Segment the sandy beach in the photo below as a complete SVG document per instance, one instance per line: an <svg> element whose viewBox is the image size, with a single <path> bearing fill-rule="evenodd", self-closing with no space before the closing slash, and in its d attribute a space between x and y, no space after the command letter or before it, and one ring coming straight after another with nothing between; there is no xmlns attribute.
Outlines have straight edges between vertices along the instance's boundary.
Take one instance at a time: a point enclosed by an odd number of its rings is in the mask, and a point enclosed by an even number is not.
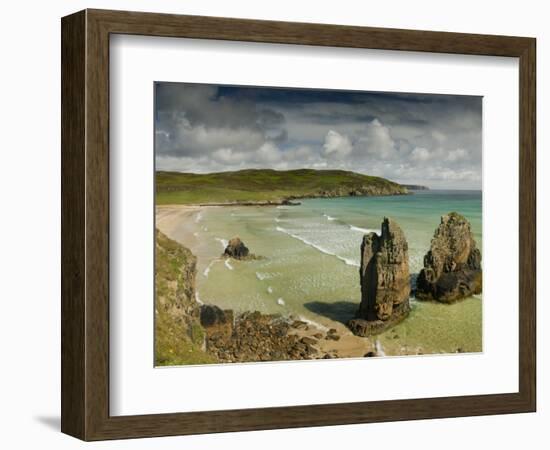
<svg viewBox="0 0 550 450"><path fill-rule="evenodd" d="M165 234L189 248L201 262L201 243L197 231L201 229L201 214L208 209L215 208L221 208L221 206L175 205L161 205L156 207L156 227ZM339 340L321 338L316 346L322 354L331 354L340 357L362 357L367 353L376 350L375 346L376 339L364 338L353 335L347 327L340 322L331 320L325 317L319 317L319 323L308 321L308 327L294 332L302 337L306 336L311 337L319 333L325 336L327 331L332 328L336 330Z"/></svg>

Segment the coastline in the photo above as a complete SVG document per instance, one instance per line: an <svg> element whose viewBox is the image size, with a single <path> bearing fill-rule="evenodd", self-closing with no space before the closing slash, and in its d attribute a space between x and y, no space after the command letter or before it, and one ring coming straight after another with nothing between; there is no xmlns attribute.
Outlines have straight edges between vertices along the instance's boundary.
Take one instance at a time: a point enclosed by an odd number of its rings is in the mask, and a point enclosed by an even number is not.
<svg viewBox="0 0 550 450"><path fill-rule="evenodd" d="M304 322L304 326L291 331L300 338L312 338L317 334L322 334L323 338L317 340L317 344L312 346L319 350L320 355L332 355L339 358L353 358L362 357L370 352L377 353L377 348L376 338L367 338L355 336L343 323L323 316L314 321L304 317L292 315L286 319L290 322L297 320ZM197 223L201 213L208 209L222 207L219 205L156 205L156 227L163 233L187 247L194 247L198 244L196 235L194 235ZM325 338L329 329L334 329L339 339ZM200 252L193 252L200 262L201 256ZM173 234L176 227L178 227L177 237ZM244 206L232 204L227 206Z"/></svg>
<svg viewBox="0 0 550 450"><path fill-rule="evenodd" d="M272 281L264 281L263 275L269 275L269 269L230 260L231 269L210 261L222 253L222 238L229 238L228 234L239 235L251 248L263 255L270 255L263 244L266 238L264 234L251 233L245 224L269 218L268 235L295 210L289 207L278 210L246 208L236 203L227 203L223 205L212 204L200 205L186 204L156 205L157 226L170 237L190 249L198 260L199 291L205 302L217 305L225 309L232 308L239 314L258 310L266 314L281 314L285 319L309 322L308 329L291 330L301 338L322 334L315 346L319 351L319 355L337 353L337 358L353 358L362 357L372 352L380 356L400 356L404 355L468 353L482 351L481 340L472 340L471 333L454 332L449 334L441 328L444 323L452 323L458 320L474 325L480 320L479 299L472 299L462 302L460 309L422 302L414 302L413 311L409 320L380 335L366 338L354 336L345 325L342 317L353 312L355 301L335 301L329 296L324 299L310 292L302 301L297 295L296 286L288 294L290 301L285 297L286 287L274 285ZM322 234L326 228L341 227L344 232L349 223L370 229L370 224L359 223L348 217L343 224L338 212L325 209L326 215L321 216L319 228ZM420 254L425 250L433 232L431 228L420 235L414 227L412 249ZM399 200L395 195L388 205L375 199L368 203L370 214L381 215L392 205L401 205L405 198ZM248 306L241 306L252 290L247 290L255 284L254 272L265 287L259 289L258 301L249 301ZM234 274L233 270L247 273L246 278L241 277L237 288L230 288ZM235 223L232 232L223 232L220 224L225 224L226 220ZM339 340L326 339L326 331L333 328L339 336ZM434 223L439 213L436 204L430 197L429 205L433 208ZM327 256L316 253L315 260L326 264ZM410 198L413 204L425 204L424 196L418 196L417 200ZM309 204L305 202L296 211L300 217ZM477 326L469 325L463 330L470 330L476 336ZM279 309L277 305L280 295L287 304ZM355 284L355 269L346 285ZM209 272L215 283L205 283ZM412 257L418 267L421 263L419 257ZM300 247L301 251L311 251L310 246ZM276 233L279 239L286 239L284 234ZM464 196L460 194L456 200L462 202ZM216 301L216 291L223 296ZM236 210L227 209L222 206L233 206ZM313 240L317 244L327 249L324 244ZM323 203L323 208L328 208L328 203ZM306 304L305 311L300 302ZM273 204L257 206L278 206ZM295 310L296 301L300 306ZM445 202L449 201L446 193Z"/></svg>

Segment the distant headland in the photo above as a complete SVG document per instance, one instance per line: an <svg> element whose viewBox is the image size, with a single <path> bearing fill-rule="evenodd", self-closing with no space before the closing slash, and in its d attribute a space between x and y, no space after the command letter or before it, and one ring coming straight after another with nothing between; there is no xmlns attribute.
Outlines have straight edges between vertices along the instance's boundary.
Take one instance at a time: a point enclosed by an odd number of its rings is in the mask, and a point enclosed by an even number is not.
<svg viewBox="0 0 550 450"><path fill-rule="evenodd" d="M404 195L409 193L407 187L383 178L340 170L323 170L303 169L283 171L268 169L249 169L237 171L202 174L156 171L156 200L158 205L175 204L202 205L274 205L293 204L292 200L308 198L325 198L355 196L375 196Z"/></svg>
<svg viewBox="0 0 550 450"><path fill-rule="evenodd" d="M429 190L430 188L426 186L422 185L406 184L402 184L400 185L410 190L414 191L417 190Z"/></svg>

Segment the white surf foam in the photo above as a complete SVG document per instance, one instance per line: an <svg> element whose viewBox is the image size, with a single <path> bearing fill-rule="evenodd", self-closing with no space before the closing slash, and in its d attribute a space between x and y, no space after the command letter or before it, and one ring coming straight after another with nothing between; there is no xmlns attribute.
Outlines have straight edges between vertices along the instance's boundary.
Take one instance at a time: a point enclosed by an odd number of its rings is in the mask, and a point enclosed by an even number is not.
<svg viewBox="0 0 550 450"><path fill-rule="evenodd" d="M195 297L196 301L198 304L202 305L204 304L201 300L199 294L199 293L197 290L195 293Z"/></svg>
<svg viewBox="0 0 550 450"><path fill-rule="evenodd" d="M271 294L273 293L273 290L271 286L268 286L267 291L270 295Z"/></svg>
<svg viewBox="0 0 550 450"><path fill-rule="evenodd" d="M353 266L359 267L359 263L352 259L343 257L320 246L308 240L285 229L281 227L277 226L276 229L278 231L286 234L298 240L309 246L314 248L322 253L335 257L343 262L348 265Z"/></svg>
<svg viewBox="0 0 550 450"><path fill-rule="evenodd" d="M381 234L380 230L376 229L371 229L358 227L351 225L349 225L350 230L355 231L357 231L363 233L369 233L373 232L379 235Z"/></svg>
<svg viewBox="0 0 550 450"><path fill-rule="evenodd" d="M213 265L217 260L215 259L210 262L203 272L203 275L206 277L208 277L209 271L210 273L211 268Z"/></svg>
<svg viewBox="0 0 550 450"><path fill-rule="evenodd" d="M233 270L233 266L229 263L229 259L225 259L224 264L229 270Z"/></svg>
<svg viewBox="0 0 550 450"><path fill-rule="evenodd" d="M257 279L261 281L265 280L266 279L270 278L270 275L265 273L257 272L255 274Z"/></svg>
<svg viewBox="0 0 550 450"><path fill-rule="evenodd" d="M199 212L196 216L195 218L195 222L198 223L201 221L203 216L202 217L202 213L200 210Z"/></svg>
<svg viewBox="0 0 550 450"><path fill-rule="evenodd" d="M313 326L323 331L327 332L329 329L329 328L314 321L307 318L303 316L299 316L299 320L303 322L305 322L309 325Z"/></svg>
<svg viewBox="0 0 550 450"><path fill-rule="evenodd" d="M285 303L283 299L282 298L278 298L277 300L277 304L283 306L285 305Z"/></svg>
<svg viewBox="0 0 550 450"><path fill-rule="evenodd" d="M386 356L386 355L379 340L377 339L375 343L375 347L377 355L380 356Z"/></svg>
<svg viewBox="0 0 550 450"><path fill-rule="evenodd" d="M224 251L228 244L228 241L224 239L216 237L215 240L219 241L224 249Z"/></svg>
<svg viewBox="0 0 550 450"><path fill-rule="evenodd" d="M328 215L325 213L323 213L323 215L327 220L332 221L336 220L337 219L333 217L329 215Z"/></svg>

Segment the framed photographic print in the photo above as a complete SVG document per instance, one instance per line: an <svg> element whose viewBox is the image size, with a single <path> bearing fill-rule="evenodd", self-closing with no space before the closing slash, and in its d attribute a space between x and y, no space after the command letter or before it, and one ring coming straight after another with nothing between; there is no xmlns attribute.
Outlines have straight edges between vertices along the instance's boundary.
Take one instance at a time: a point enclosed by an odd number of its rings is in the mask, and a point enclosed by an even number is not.
<svg viewBox="0 0 550 450"><path fill-rule="evenodd" d="M62 431L85 440L94 440L374 422L535 411L536 402L535 263L535 38L526 38L96 10L87 10L62 18Z"/></svg>

